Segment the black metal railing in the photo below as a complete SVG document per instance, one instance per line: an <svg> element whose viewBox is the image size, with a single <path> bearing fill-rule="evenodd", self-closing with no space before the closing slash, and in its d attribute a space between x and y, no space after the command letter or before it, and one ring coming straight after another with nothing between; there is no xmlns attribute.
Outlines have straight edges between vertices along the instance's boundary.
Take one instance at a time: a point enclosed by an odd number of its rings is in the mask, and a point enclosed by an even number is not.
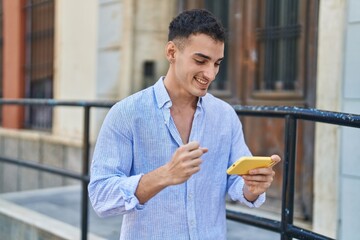
<svg viewBox="0 0 360 240"><path fill-rule="evenodd" d="M305 120L351 127L360 128L360 115L337 112L324 111L316 109L307 108L291 107L254 106L233 106L238 115L245 116L285 118L285 144L283 166L283 177L281 212L281 221L264 218L227 210L227 218L233 220L269 230L280 233L282 240L289 240L293 238L313 240L318 239L333 239L293 225L294 215L295 164L297 129L297 120Z"/></svg>
<svg viewBox="0 0 360 240"><path fill-rule="evenodd" d="M7 158L0 156L0 162L3 162L29 168L54 174L78 180L82 182L81 207L81 240L87 240L88 226L88 193L87 186L89 182L89 167L90 159L89 161L90 151L90 109L94 107L97 108L110 108L115 102L102 102L80 101L61 101L50 99L26 99L12 100L0 99L0 105L21 105L25 106L38 107L42 106L51 107L65 106L72 107L82 107L84 116L82 146L82 169L81 174L71 171L53 167L29 161L16 159Z"/></svg>
<svg viewBox="0 0 360 240"><path fill-rule="evenodd" d="M243 106L235 105L234 108L238 115L244 116L280 118L285 118L285 144L283 166L283 180L282 195L281 220L279 221L234 211L227 210L227 218L239 222L275 232L280 233L282 240L289 240L293 238L314 240L319 239L324 240L332 238L315 233L293 225L294 205L295 171L296 139L297 135L297 120L305 120L351 127L360 128L360 115L336 112L323 111L315 109L293 107ZM6 158L0 156L0 162L3 162L59 175L79 180L82 184L81 213L81 239L86 240L88 229L88 195L87 186L89 182L89 176L90 124L90 112L91 108L110 108L115 102L77 101L65 101L42 99L26 99L12 100L0 99L0 105L50 106L51 107L63 106L74 107L82 107L84 110L83 143L82 170L81 174L70 171L23 160Z"/></svg>

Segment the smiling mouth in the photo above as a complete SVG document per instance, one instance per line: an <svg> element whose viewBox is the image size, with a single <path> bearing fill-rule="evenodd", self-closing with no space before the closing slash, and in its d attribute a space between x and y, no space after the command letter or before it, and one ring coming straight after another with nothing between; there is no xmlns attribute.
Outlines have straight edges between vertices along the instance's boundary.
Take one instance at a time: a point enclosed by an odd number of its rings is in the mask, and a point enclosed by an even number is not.
<svg viewBox="0 0 360 240"><path fill-rule="evenodd" d="M199 78L196 77L194 78L196 81L197 82L201 85L203 86L207 86L209 82L209 81Z"/></svg>

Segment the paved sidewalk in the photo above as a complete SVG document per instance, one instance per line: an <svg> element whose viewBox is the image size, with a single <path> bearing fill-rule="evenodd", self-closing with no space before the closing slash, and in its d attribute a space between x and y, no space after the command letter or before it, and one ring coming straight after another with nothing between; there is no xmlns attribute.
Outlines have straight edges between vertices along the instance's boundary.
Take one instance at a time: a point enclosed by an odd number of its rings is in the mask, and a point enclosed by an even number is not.
<svg viewBox="0 0 360 240"><path fill-rule="evenodd" d="M79 186L74 186L70 187L65 187L39 190L13 193L1 194L0 198L10 201L24 207L74 226L79 227L80 225L80 204L81 194ZM280 235L276 233L247 225L228 220L227 222L228 226L228 240L271 240L280 239ZM109 240L118 240L122 217L114 217L103 219L98 217L89 204L89 229L92 233Z"/></svg>

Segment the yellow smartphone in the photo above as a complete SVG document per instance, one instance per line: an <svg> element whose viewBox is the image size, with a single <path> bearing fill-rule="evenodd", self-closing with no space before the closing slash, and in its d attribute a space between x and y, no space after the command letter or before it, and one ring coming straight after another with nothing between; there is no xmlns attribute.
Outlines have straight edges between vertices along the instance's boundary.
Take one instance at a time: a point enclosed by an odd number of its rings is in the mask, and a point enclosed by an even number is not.
<svg viewBox="0 0 360 240"><path fill-rule="evenodd" d="M247 157L242 157L233 164L227 169L227 174L231 175L234 174L239 175L243 175L248 174L249 171L256 168L270 167L278 163L274 161L270 158L272 157L258 156L245 156Z"/></svg>

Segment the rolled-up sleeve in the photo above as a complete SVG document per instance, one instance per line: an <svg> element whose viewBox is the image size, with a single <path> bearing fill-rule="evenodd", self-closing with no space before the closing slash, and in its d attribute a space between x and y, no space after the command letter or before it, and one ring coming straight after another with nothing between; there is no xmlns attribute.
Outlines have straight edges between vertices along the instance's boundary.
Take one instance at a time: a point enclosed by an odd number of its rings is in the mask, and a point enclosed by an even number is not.
<svg viewBox="0 0 360 240"><path fill-rule="evenodd" d="M94 152L93 159L91 166L90 177L90 182L88 186L89 196L92 205L97 214L102 217L125 214L130 211L142 209L145 206L140 204L135 194L139 182L143 174L130 175L132 165L133 153L131 129L127 127L127 119L121 112L117 103L113 108L111 108L105 119L98 136Z"/></svg>

